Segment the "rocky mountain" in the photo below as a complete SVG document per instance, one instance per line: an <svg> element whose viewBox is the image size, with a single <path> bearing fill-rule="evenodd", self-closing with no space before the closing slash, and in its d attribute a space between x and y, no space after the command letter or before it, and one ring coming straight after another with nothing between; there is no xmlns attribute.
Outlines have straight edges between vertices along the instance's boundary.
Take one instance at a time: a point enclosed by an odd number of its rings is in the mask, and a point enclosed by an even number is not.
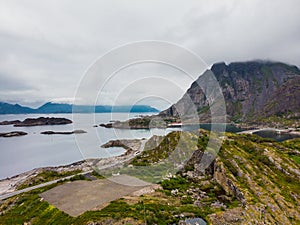
<svg viewBox="0 0 300 225"><path fill-rule="evenodd" d="M97 113L120 112L138 112L136 113L143 112L158 112L158 110L150 106L146 105L136 105L132 106L126 105L119 106L99 105L95 106L85 105L77 105L57 103L48 102L36 109L31 108L27 107L21 106L17 104L1 103L0 101L0 114L25 114L36 113L40 114L59 113L73 113L71 112L80 113Z"/></svg>
<svg viewBox="0 0 300 225"><path fill-rule="evenodd" d="M287 119L299 119L300 113L300 71L297 67L278 62L260 61L251 61L247 62L237 62L227 65L224 63L216 63L211 67L211 71L215 76L222 90L226 105L226 109L229 121L240 122L244 122L263 121L271 117L281 117ZM208 100L198 83L202 77L201 75L191 86L179 101L166 110L160 113L161 116L178 116L177 108L182 110L184 105L187 105L187 99L191 99L197 109L200 116L200 120L207 121L210 114ZM186 106L184 110L189 110Z"/></svg>

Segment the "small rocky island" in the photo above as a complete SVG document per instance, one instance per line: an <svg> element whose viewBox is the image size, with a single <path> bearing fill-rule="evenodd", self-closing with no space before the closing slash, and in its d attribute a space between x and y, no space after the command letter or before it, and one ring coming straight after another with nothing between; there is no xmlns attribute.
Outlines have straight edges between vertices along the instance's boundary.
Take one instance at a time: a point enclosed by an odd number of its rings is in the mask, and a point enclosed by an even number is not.
<svg viewBox="0 0 300 225"><path fill-rule="evenodd" d="M76 130L72 131L45 131L40 133L46 135L61 134L65 135L76 134L80 134L87 133L86 131L82 130Z"/></svg>
<svg viewBox="0 0 300 225"><path fill-rule="evenodd" d="M53 125L62 125L71 124L72 122L73 121L65 118L46 117L40 117L38 118L28 118L23 121L18 120L8 121L4 121L0 122L0 125L12 125L15 127L21 127L34 126Z"/></svg>
<svg viewBox="0 0 300 225"><path fill-rule="evenodd" d="M27 133L22 131L11 131L13 132L0 133L0 137L11 137L22 136L27 135Z"/></svg>

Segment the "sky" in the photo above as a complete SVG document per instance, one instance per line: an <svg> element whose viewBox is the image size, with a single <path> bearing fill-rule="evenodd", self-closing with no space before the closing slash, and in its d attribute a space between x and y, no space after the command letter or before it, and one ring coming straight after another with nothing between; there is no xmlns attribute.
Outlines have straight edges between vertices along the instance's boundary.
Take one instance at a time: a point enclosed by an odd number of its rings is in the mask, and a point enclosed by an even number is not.
<svg viewBox="0 0 300 225"><path fill-rule="evenodd" d="M87 1L71 0L54 0L50 1L28 0L24 1L10 0L0 0L0 101L15 103L36 107L47 101L60 102L72 102L76 96L77 90L89 69L97 59L113 49L134 42L146 40L155 40L169 42L190 50L199 56L204 62L202 66L208 68L214 63L223 61L227 63L238 61L244 61L258 59L281 61L300 67L300 1L296 0L184 0L153 0L149 1L131 0L91 0ZM140 104L149 104L160 109L164 109L179 99L192 83L193 79L182 72L168 66L148 63L132 66L121 70L100 90L95 101L100 104L129 104L131 96L135 96ZM98 76L107 76L107 74L102 74Z"/></svg>

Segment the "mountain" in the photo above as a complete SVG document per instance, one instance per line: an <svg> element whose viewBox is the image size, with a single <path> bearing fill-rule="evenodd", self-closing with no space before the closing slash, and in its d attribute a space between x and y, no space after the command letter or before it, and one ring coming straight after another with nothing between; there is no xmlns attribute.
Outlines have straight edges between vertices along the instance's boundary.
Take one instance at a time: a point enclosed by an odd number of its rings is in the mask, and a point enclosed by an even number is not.
<svg viewBox="0 0 300 225"><path fill-rule="evenodd" d="M36 112L41 114L46 113L72 113L72 107L74 107L70 104L66 104L58 103L47 102L49 103L46 103L35 110Z"/></svg>
<svg viewBox="0 0 300 225"><path fill-rule="evenodd" d="M158 112L158 110L150 106L146 105L137 105L131 106L127 105L119 106L97 105L98 106L81 105L77 105L57 103L48 102L36 109L33 109L28 107L24 107L17 104L1 103L0 101L0 114L28 114L35 113L39 114L60 113L73 113L71 112L80 113L97 113L120 112L133 112L137 113L150 112Z"/></svg>
<svg viewBox="0 0 300 225"><path fill-rule="evenodd" d="M20 114L33 113L34 109L27 107L21 106L18 104L12 104L1 102L0 103L0 114Z"/></svg>
<svg viewBox="0 0 300 225"><path fill-rule="evenodd" d="M300 116L300 71L297 67L278 62L260 61L250 61L248 62L237 62L227 65L223 62L214 64L210 70L215 76L222 90L226 105L226 109L229 121L238 122L250 122L265 121L278 118L299 120ZM210 114L208 101L202 90L197 83L202 81L202 75L191 86L179 101L166 110L160 113L161 116L178 116L176 109L188 110L188 107L183 107L187 104L187 99L191 99L203 121L209 120Z"/></svg>

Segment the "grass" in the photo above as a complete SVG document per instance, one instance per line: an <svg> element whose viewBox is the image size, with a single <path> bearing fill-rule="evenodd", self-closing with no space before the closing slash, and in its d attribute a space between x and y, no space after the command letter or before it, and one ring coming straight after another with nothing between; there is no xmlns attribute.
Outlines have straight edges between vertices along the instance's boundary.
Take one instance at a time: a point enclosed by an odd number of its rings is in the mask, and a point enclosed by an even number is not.
<svg viewBox="0 0 300 225"><path fill-rule="evenodd" d="M291 155L291 157L294 161L296 163L300 165L300 156L295 155Z"/></svg>

